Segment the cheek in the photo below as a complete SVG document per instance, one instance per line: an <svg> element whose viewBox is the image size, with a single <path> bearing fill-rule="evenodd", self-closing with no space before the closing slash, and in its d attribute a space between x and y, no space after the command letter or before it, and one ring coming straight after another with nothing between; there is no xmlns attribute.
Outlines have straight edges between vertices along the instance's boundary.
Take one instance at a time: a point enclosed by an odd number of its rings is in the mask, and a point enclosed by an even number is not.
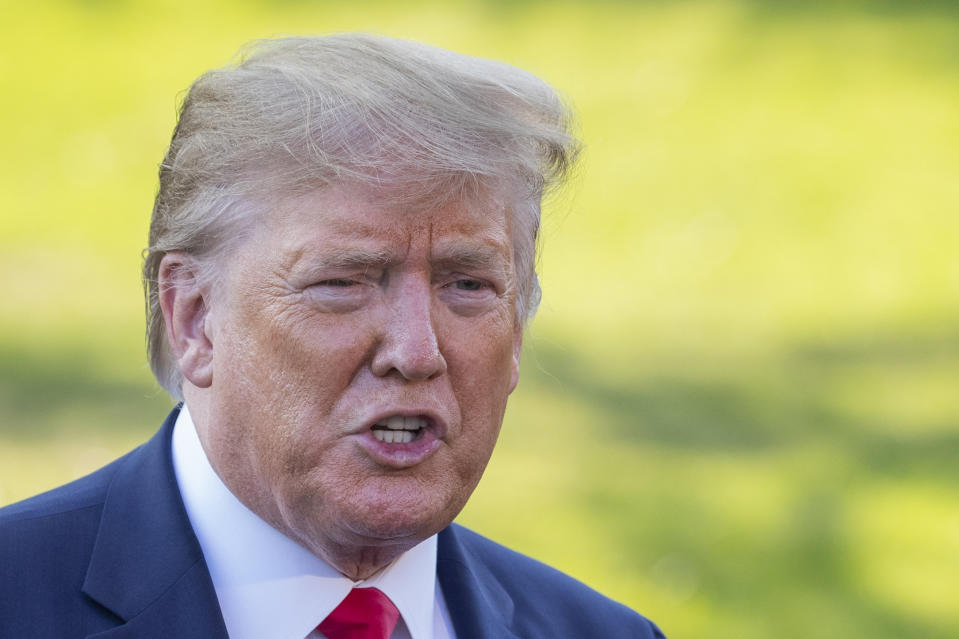
<svg viewBox="0 0 959 639"><path fill-rule="evenodd" d="M283 303L276 303L263 307L260 312L247 314L238 324L251 335L245 342L247 357L251 366L260 372L253 375L258 386L279 391L289 399L301 399L297 396L304 392L310 397L310 389L329 384L333 385L352 375L369 339L361 321L345 321L341 318L312 312L304 302L290 300Z"/></svg>
<svg viewBox="0 0 959 639"><path fill-rule="evenodd" d="M449 371L455 391L458 397L464 420L471 423L471 432L464 433L468 437L481 437L485 434L490 441L495 441L508 396L514 386L515 368L513 331L511 321L497 321L483 330L476 330L475 326L461 334L469 337L457 341L455 346L451 348L452 356L448 358Z"/></svg>
<svg viewBox="0 0 959 639"><path fill-rule="evenodd" d="M315 443L322 439L323 431L316 426L324 424L362 362L365 342L359 323L323 322L322 316L309 315L297 309L266 305L256 308L252 304L240 309L221 333L220 349L214 348L215 358L214 382L229 399L222 403L224 409L233 411L233 423L248 423L246 437L264 466L270 467L269 475L290 471L291 466L308 465L307 441Z"/></svg>

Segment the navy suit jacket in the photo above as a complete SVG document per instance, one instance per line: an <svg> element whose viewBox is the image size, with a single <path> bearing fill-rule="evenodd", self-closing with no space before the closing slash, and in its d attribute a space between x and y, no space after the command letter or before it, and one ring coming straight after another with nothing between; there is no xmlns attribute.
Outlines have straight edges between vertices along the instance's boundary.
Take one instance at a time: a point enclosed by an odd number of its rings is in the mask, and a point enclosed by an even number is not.
<svg viewBox="0 0 959 639"><path fill-rule="evenodd" d="M54 490L0 510L0 639L228 639L214 589L200 548L183 505L173 471L170 439L177 410L149 442L91 475ZM507 549L455 524L439 533L437 573L458 639L598 637L646 638L663 637L656 626L628 608L614 602L553 569Z"/></svg>

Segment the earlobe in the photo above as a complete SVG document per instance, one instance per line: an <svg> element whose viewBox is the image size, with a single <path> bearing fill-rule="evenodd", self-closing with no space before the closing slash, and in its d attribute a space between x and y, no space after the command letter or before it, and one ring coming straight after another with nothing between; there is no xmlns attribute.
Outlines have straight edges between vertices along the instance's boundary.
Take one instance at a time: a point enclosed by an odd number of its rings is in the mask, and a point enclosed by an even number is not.
<svg viewBox="0 0 959 639"><path fill-rule="evenodd" d="M164 318L168 340L179 368L185 379L195 386L201 388L210 387L213 379L213 343L209 329L210 315L210 295L202 288L198 272L198 266L192 256L179 252L166 253L161 262L158 275L159 301Z"/></svg>

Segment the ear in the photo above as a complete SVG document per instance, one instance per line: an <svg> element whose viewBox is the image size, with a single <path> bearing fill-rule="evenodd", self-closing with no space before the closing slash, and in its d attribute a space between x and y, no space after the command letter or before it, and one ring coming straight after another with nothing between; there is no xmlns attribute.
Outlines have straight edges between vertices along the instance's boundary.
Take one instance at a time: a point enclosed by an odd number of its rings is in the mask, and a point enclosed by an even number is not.
<svg viewBox="0 0 959 639"><path fill-rule="evenodd" d="M523 330L523 323L518 321L514 330L512 353L512 366L509 390L510 394L516 387L519 380L521 352L522 352Z"/></svg>
<svg viewBox="0 0 959 639"><path fill-rule="evenodd" d="M193 257L181 252L169 252L161 260L158 276L159 303L164 317L167 336L173 355L184 378L196 387L207 388L213 383L213 343L211 335L210 294L201 287L198 275L198 267Z"/></svg>

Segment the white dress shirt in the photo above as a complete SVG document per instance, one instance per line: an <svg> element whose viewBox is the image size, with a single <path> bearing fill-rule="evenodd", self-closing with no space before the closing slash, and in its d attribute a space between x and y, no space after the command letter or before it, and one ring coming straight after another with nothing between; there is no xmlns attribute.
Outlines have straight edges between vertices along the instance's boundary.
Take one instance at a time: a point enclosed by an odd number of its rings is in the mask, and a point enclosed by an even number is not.
<svg viewBox="0 0 959 639"><path fill-rule="evenodd" d="M386 594L400 611L401 618L390 639L455 639L448 611L436 578L436 558L437 540L435 535L415 546L373 577L356 582L342 575L330 565L272 527L242 504L221 481L206 457L188 410L184 404L175 424L172 447L175 474L188 515L205 557L230 639L315 639L323 637L315 628L346 596L353 586L376 587Z"/></svg>

